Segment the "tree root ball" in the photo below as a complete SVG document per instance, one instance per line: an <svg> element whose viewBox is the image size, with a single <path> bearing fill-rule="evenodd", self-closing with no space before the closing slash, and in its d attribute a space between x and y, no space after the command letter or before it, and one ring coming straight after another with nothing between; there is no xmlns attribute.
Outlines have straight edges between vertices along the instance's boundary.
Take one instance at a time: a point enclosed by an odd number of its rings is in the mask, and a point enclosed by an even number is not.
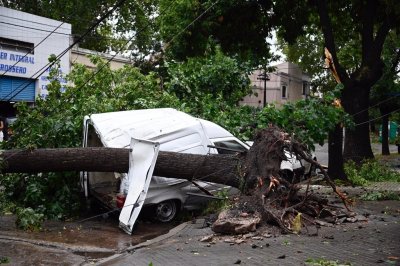
<svg viewBox="0 0 400 266"><path fill-rule="evenodd" d="M297 183L298 179L288 180L280 176L280 167L282 160L286 160L285 151L289 151L292 155L316 165L323 173L325 181L331 186L333 190L343 201L347 207L346 202L347 198L339 192L321 165L312 159L307 147L296 140L291 136L275 126L271 126L259 131L256 135L254 144L244 158L244 163L241 169L244 185L243 193L232 205L231 209L222 211L212 227L213 232L229 234L240 234L255 231L258 224L262 222L278 226L283 233L299 233L311 225L316 225L317 219L322 218L335 222L337 220L327 201L315 195L309 191L309 180L301 186ZM299 193L302 186L304 190ZM326 215L330 217L322 217Z"/></svg>

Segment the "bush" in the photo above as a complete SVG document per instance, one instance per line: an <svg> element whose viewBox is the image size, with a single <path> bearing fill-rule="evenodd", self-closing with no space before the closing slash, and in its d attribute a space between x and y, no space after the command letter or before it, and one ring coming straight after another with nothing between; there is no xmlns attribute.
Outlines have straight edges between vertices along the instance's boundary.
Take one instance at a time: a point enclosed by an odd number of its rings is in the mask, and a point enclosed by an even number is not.
<svg viewBox="0 0 400 266"><path fill-rule="evenodd" d="M175 107L181 105L177 98L160 89L156 74L142 75L138 69L128 66L114 71L110 69L109 65L97 58L91 58L97 69L97 74L93 76L93 71L82 65L75 65L67 77L61 77L57 67L52 68L49 78L51 82L48 86L49 96L45 99L37 99L33 108L24 103L17 103L18 118L13 125L14 134L10 141L2 143L3 148L11 149L60 148L81 146L82 136L82 123L85 115L94 113L135 109L166 107ZM51 219L64 219L75 215L80 203L79 194L79 175L75 172L67 173L45 173L36 175L16 174L8 174L0 175L0 187L4 188L5 200L13 202L24 210L33 210ZM69 81L64 93L59 82L60 78L65 78ZM26 223L24 218L19 221L23 228L32 223ZM21 216L25 211L20 212Z"/></svg>
<svg viewBox="0 0 400 266"><path fill-rule="evenodd" d="M347 162L344 168L349 180L355 185L363 186L368 184L368 182L380 182L387 181L400 182L400 173L398 173L386 165L382 165L382 164L375 160L364 160L360 168L352 161Z"/></svg>
<svg viewBox="0 0 400 266"><path fill-rule="evenodd" d="M44 219L44 215L40 213L37 212L31 208L17 208L17 213L16 211L17 216L16 225L20 228L26 230L33 231L37 231L41 229L41 223L42 223Z"/></svg>
<svg viewBox="0 0 400 266"><path fill-rule="evenodd" d="M230 201L229 199L227 190L222 190L217 192L217 196L221 198L221 199L216 200L212 200L208 203L206 207L203 211L203 215L212 214L217 214L223 210L228 209L230 205Z"/></svg>
<svg viewBox="0 0 400 266"><path fill-rule="evenodd" d="M366 201L372 201L391 200L400 200L400 195L397 194L393 192L388 192L386 191L382 192L378 191L374 191L372 192L368 192L360 196L360 199Z"/></svg>
<svg viewBox="0 0 400 266"><path fill-rule="evenodd" d="M348 161L344 166L344 170L347 176L349 181L354 185L359 186L363 186L368 184L368 181L360 175L360 174L359 170L354 161Z"/></svg>
<svg viewBox="0 0 400 266"><path fill-rule="evenodd" d="M389 181L400 182L400 174L393 170L389 167L387 165L383 165L377 161L375 160L365 160L361 168L360 174L367 180L369 181L376 182Z"/></svg>

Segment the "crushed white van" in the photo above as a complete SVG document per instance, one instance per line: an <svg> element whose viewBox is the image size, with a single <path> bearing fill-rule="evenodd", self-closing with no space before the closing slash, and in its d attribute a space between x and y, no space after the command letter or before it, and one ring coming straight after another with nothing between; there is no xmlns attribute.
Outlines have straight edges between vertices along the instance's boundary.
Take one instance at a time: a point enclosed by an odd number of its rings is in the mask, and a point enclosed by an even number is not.
<svg viewBox="0 0 400 266"><path fill-rule="evenodd" d="M185 113L169 108L149 109L94 114L85 117L84 122L83 147L90 147L102 146L116 148L129 148L132 139L145 140L158 143L160 151L166 151L199 154L209 154L238 152L248 150L249 146L238 139L225 129L212 122L196 118ZM143 205L154 206L154 215L159 221L166 222L171 221L182 208L191 209L198 208L203 201L215 197L215 192L224 189L232 192L238 192L234 188L217 184L205 182L199 180L194 183L186 180L153 176ZM81 180L86 196L93 196L110 208L123 207L125 199L128 195L130 187L137 185L133 179L129 180L126 173L83 172L81 176ZM211 192L206 194L205 191Z"/></svg>

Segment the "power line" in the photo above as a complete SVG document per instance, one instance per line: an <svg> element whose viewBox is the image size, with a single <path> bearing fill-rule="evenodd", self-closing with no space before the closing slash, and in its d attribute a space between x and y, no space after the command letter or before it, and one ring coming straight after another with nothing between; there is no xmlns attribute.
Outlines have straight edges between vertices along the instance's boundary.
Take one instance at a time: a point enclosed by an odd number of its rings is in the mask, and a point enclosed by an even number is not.
<svg viewBox="0 0 400 266"><path fill-rule="evenodd" d="M119 39L111 37L103 36L86 36L85 39L97 39L102 40L100 39L109 40L127 40L122 38ZM20 35L10 35L4 34L3 37L16 38L21 38L26 36ZM77 34L59 34L62 35L67 35L71 37L78 37L81 35ZM28 38L35 39L41 39L44 37L40 36L31 36ZM63 36L53 36L55 37L59 37L63 38ZM48 32L50 32L49 30Z"/></svg>
<svg viewBox="0 0 400 266"><path fill-rule="evenodd" d="M39 21L27 20L22 18L18 18L10 16L4 15L5 14L0 14L0 17L4 17L12 19L19 21L29 22L30 23L34 23L39 25L50 26L48 27L53 27L56 25L53 25L45 23L37 22ZM61 28L64 29L70 29L68 28Z"/></svg>
<svg viewBox="0 0 400 266"><path fill-rule="evenodd" d="M375 104L369 107L354 114L352 114L353 117L357 115L366 111L368 111L374 107L375 107L381 104L391 100L399 96L400 96L400 94L396 94L396 95L390 97Z"/></svg>
<svg viewBox="0 0 400 266"><path fill-rule="evenodd" d="M90 80L104 68L104 66L108 64L117 54L117 53L109 59L101 68L99 68L97 72L92 75L89 79L85 81L85 83L78 88L78 89L82 87L87 84ZM207 12L219 1L217 1L205 11L187 26L184 30L185 30ZM140 30L136 32L136 34L129 39L126 43L127 44L140 32L147 28L150 24L150 23ZM169 44L180 34L184 31L180 31L180 32L173 36L168 43ZM77 222L82 222L86 220L92 219L101 215L96 215L83 220ZM113 209L108 212L104 213L106 214L111 213L117 211L117 209ZM195 179L197 180L201 180L207 177L208 176L205 176L201 177ZM122 207L127 207L131 205L126 205L128 206L124 206ZM122 3L126 0L124 0L120 2ZM132 205L136 205L138 203L136 203ZM62 54L64 53L61 53L58 57ZM26 88L24 86L24 88L22 90ZM83 34L82 39L84 36ZM43 72L39 75L40 76ZM105 215L104 214L100 214L103 215ZM22 91L18 92L19 93ZM15 94L14 97L16 96ZM47 134L49 133L48 131Z"/></svg>
<svg viewBox="0 0 400 266"><path fill-rule="evenodd" d="M0 24L5 24L13 26L22 28L35 30L38 31L51 33L52 31L39 28L37 28L21 25L11 23L0 21ZM79 34L74 34L59 32L54 32L54 34L69 36L76 37L82 36ZM108 39L114 39L114 38L99 36L90 36L87 38L96 38L103 39L101 38ZM8 35L6 36L15 37L20 37L17 35L18 36ZM53 27L52 25L48 25L49 27ZM41 37L35 37L38 38L43 38ZM63 23L65 23L64 21ZM33 38L35 38L34 36Z"/></svg>
<svg viewBox="0 0 400 266"><path fill-rule="evenodd" d="M173 36L166 44L170 44L177 36L181 34L205 14L216 4L220 1L218 0L215 2L201 14L197 17L182 30ZM68 48L63 52L59 55L58 55L56 59L58 60L60 58L77 43L89 32L103 20L107 17L110 12L109 12L104 16L104 19L99 20L96 24L92 27L83 35ZM109 59L107 61L104 65L99 68L97 72L93 72L93 73L89 79L85 81L85 83L80 86L80 88L87 84L92 78L104 68L106 64L107 64L112 60L114 59L117 54L117 53ZM54 64L56 60L49 64L48 64L33 75L32 76L31 78L39 72L44 69L38 76L42 75L46 70ZM126 44L130 42L138 33L142 31L150 25L148 23L143 29L139 31L130 38L127 40ZM20 93L31 83L32 83L32 79L31 81L14 95L8 101ZM4 99L8 97L8 96L13 93L11 91L7 96L2 99ZM127 0L125 0L120 1L123 2ZM120 50L117 52L120 52L121 48Z"/></svg>
<svg viewBox="0 0 400 266"><path fill-rule="evenodd" d="M376 118L368 120L369 121L362 122L358 124L354 125L357 126L358 126L370 123L371 122L379 119L387 115L389 115L396 112L400 111L400 108L397 109L386 114Z"/></svg>
<svg viewBox="0 0 400 266"><path fill-rule="evenodd" d="M218 0L215 2L201 14L197 17L191 22L182 30L176 34L166 43L166 47L168 47L171 42L179 35L181 34L188 28L192 25L205 14L220 0ZM117 51L117 53L108 59L105 64L104 64L95 72L93 72L91 76L81 85L80 85L78 89L82 88L84 86L102 70L108 63L116 57L119 52L121 52L122 48ZM133 36L126 41L125 45L126 45L136 36L150 25L150 23L148 23L145 27L136 32ZM171 6L168 7L171 8Z"/></svg>
<svg viewBox="0 0 400 266"><path fill-rule="evenodd" d="M41 29L27 26L19 25L11 23L0 21L1 24L4 24L13 26L23 28L35 30L45 32L51 32L53 31ZM59 32L55 32L55 34L65 35L69 35L71 34Z"/></svg>
<svg viewBox="0 0 400 266"><path fill-rule="evenodd" d="M34 80L43 74L46 70L52 66L63 56L75 45L83 40L84 37L88 34L94 29L113 12L125 2L127 0L120 0L117 4L92 25L86 32L75 41L67 48L57 56L53 62L50 62L40 69L30 77L27 84L20 90L9 99L6 101L10 101L13 97L15 97L31 84ZM8 96L12 94L12 90L7 96L1 100L5 100ZM32 78L39 72L41 73L34 79ZM16 89L16 90L23 85L23 84Z"/></svg>
<svg viewBox="0 0 400 266"><path fill-rule="evenodd" d="M89 79L85 81L85 83L78 88L78 89L82 87L87 84L90 80L104 68L104 66L108 64L117 54L117 53L107 61L108 62L102 65L96 73L92 74L92 75ZM140 32L146 28L150 25L150 23L140 30L136 32L136 34L130 38L131 39ZM179 32L170 39L169 43L171 43L174 38L178 35L182 33L180 32ZM204 11L201 15L194 20L195 21L199 19L199 17L203 16L205 14ZM19 93L24 89L25 89L27 85L18 92ZM121 6L122 4L125 0L122 0L120 3ZM52 131L49 131L45 134L48 134ZM112 11L115 10L116 7L114 7ZM193 24L193 22L192 21L189 25ZM29 85L32 81L31 81L27 84ZM69 50L71 48L69 48L65 50ZM126 45L129 41L129 39L128 42L126 42ZM207 9L207 10L208 11L210 8ZM107 16L108 12L107 14L104 16ZM15 97L17 94L13 96ZM87 30L90 31L91 29ZM33 77L36 73L32 76ZM215 5L215 4L216 3L212 4ZM121 47L120 51L122 49ZM54 64L54 63L55 62L51 63ZM41 75L40 73L39 77ZM171 9L171 4L170 7ZM82 38L84 37L83 35ZM44 67L45 68L47 65ZM162 49L161 47L160 49Z"/></svg>
<svg viewBox="0 0 400 266"><path fill-rule="evenodd" d="M0 13L0 17L4 17L12 19L19 21L23 21L31 23L35 23L36 24L45 26L54 27L54 25L49 24L26 19L18 18L1 14ZM70 24L73 24L68 22L68 20L71 19L73 14L71 14L71 15L65 18L61 18L58 20L64 20L62 21L67 22ZM91 19L85 19L79 18L79 21L82 22L93 23L93 20ZM47 18L52 20L59 21L52 18ZM69 29L67 28L62 28L65 29Z"/></svg>
<svg viewBox="0 0 400 266"><path fill-rule="evenodd" d="M33 52L36 47L37 47L42 43L49 37L59 28L65 23L63 22L52 31L43 39L22 57L10 67L3 73L2 74L0 77L4 76L11 68L15 66L25 58L28 54Z"/></svg>
<svg viewBox="0 0 400 266"><path fill-rule="evenodd" d="M191 26L204 15L213 7L220 1L218 0L216 1L202 13L197 17L183 29L172 37L166 44L166 47L168 47L171 42L178 36L188 29Z"/></svg>

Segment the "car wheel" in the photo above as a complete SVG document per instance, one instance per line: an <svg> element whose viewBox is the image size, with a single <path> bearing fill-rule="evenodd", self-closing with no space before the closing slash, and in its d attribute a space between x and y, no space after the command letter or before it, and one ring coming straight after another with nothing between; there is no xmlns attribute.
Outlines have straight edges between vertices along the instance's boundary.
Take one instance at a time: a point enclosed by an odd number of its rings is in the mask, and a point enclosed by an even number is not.
<svg viewBox="0 0 400 266"><path fill-rule="evenodd" d="M288 169L283 169L285 170L281 170L280 174L281 174L282 179L283 178L290 183L292 183L294 175L293 171L292 171Z"/></svg>
<svg viewBox="0 0 400 266"><path fill-rule="evenodd" d="M158 203L155 208L155 215L157 220L164 223L172 221L177 215L178 214L178 210L179 204L177 201L173 200L169 200Z"/></svg>

